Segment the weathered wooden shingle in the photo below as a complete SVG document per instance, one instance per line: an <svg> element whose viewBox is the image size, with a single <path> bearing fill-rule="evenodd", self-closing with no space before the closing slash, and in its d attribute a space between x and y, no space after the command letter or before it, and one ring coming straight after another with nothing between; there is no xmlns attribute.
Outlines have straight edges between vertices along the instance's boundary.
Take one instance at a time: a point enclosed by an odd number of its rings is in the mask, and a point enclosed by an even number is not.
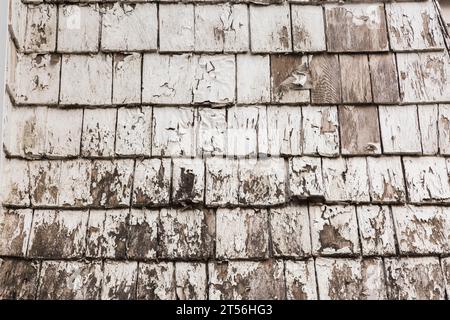
<svg viewBox="0 0 450 320"><path fill-rule="evenodd" d="M363 157L354 157L350 158L340 158L332 159L322 158L322 167L325 195L325 199L329 201L343 201L366 202L370 201L369 192L369 180L367 172L367 168L366 159Z"/></svg>
<svg viewBox="0 0 450 320"><path fill-rule="evenodd" d="M27 254L29 257L42 258L52 258L56 259L67 258L80 258L84 253L86 242L85 242L88 217L87 211L66 211L44 210L35 210L34 213Z"/></svg>
<svg viewBox="0 0 450 320"><path fill-rule="evenodd" d="M439 128L439 150L440 154L445 155L450 155L450 104L440 104L439 107L438 130Z"/></svg>
<svg viewBox="0 0 450 320"><path fill-rule="evenodd" d="M61 176L61 161L34 161L29 163L29 189L23 185L18 184L19 182L14 180L10 182L14 188L15 193L8 196L13 198L8 201L8 197L3 198L4 203L12 202L15 203L21 203L17 200L24 196L23 191L27 195L29 191L30 196L28 200L35 206L56 206L59 202L60 174ZM14 164L14 169L24 172L23 166L26 162L18 162ZM24 176L21 176L22 183L26 182L28 186L28 177ZM5 180L8 181L7 178L9 176L4 173ZM3 190L7 191L8 187L3 187ZM13 175L17 180L18 176Z"/></svg>
<svg viewBox="0 0 450 320"><path fill-rule="evenodd" d="M342 94L342 99L344 103L368 103L372 102L372 95L368 56L366 55L340 55L339 58L341 74Z"/></svg>
<svg viewBox="0 0 450 320"><path fill-rule="evenodd" d="M417 107L416 105L409 105L405 106L379 106L379 118L381 131L381 135L383 146L383 150L385 154L420 154L422 151L421 139L418 116Z"/></svg>
<svg viewBox="0 0 450 320"><path fill-rule="evenodd" d="M186 204L195 203L202 203L204 199L204 184L205 179L204 175L205 171L204 161L201 159L185 159L177 158L173 159L172 180L172 198L173 202Z"/></svg>
<svg viewBox="0 0 450 320"><path fill-rule="evenodd" d="M151 145L152 137L152 107L143 107L139 108L119 108L117 115L116 142L115 141L116 153L120 155L144 155L148 156L151 154L152 144Z"/></svg>
<svg viewBox="0 0 450 320"><path fill-rule="evenodd" d="M223 104L230 103L235 101L236 83L235 84L236 76L236 60L234 55L202 55L197 57L194 79L193 94L193 101L199 103L214 103Z"/></svg>
<svg viewBox="0 0 450 320"><path fill-rule="evenodd" d="M134 260L153 259L157 257L157 245L158 233L157 227L159 220L159 211L155 210L149 210L145 209L143 210L131 209L128 224L129 225L127 241L127 257Z"/></svg>
<svg viewBox="0 0 450 320"><path fill-rule="evenodd" d="M58 18L57 13L57 6L53 4L40 4L42 5L30 6L25 10L27 15L26 22L26 31L24 41L24 52L49 52L54 51L56 47L57 31L57 23Z"/></svg>
<svg viewBox="0 0 450 320"><path fill-rule="evenodd" d="M4 107L5 116L4 121L4 125L3 142L5 154L11 156L20 156L30 158L37 158L42 156L45 154L46 138L46 121L47 107L13 107L10 100L6 98L6 104Z"/></svg>
<svg viewBox="0 0 450 320"><path fill-rule="evenodd" d="M341 102L341 75L339 65L338 55L313 55L310 59L311 92L311 102L314 104L336 104Z"/></svg>
<svg viewBox="0 0 450 320"><path fill-rule="evenodd" d="M363 4L348 4L344 5L338 4L325 5L325 10L327 42L327 47L330 52L344 52L387 51L389 47L387 31L384 8L383 4L375 4L371 5Z"/></svg>
<svg viewBox="0 0 450 320"><path fill-rule="evenodd" d="M202 52L242 52L249 50L249 18L247 6L244 4L238 4L234 5L229 3L223 4L215 4L197 5L195 8L195 50Z"/></svg>
<svg viewBox="0 0 450 320"><path fill-rule="evenodd" d="M400 157L367 157L367 163L371 200L375 203L398 202L406 201L406 193L402 165Z"/></svg>
<svg viewBox="0 0 450 320"><path fill-rule="evenodd" d="M101 300L126 300L135 299L136 295L136 290L137 272L138 266L137 262L108 261L105 261L103 271Z"/></svg>
<svg viewBox="0 0 450 320"><path fill-rule="evenodd" d="M449 246L450 236L450 212L447 208L430 206L414 207L416 206L393 206L392 208L400 253L405 254L437 254L448 253L450 250Z"/></svg>
<svg viewBox="0 0 450 320"><path fill-rule="evenodd" d="M237 57L237 103L257 103L270 102L270 60L269 55L245 55L239 54Z"/></svg>
<svg viewBox="0 0 450 320"><path fill-rule="evenodd" d="M394 255L396 252L396 246L394 230L394 224L391 215L389 206L383 206L365 205L356 207L358 220L360 237L362 249L362 254L365 256L382 255Z"/></svg>
<svg viewBox="0 0 450 320"><path fill-rule="evenodd" d="M61 60L61 56L56 54L48 54L44 55L38 54L31 54L29 55L19 55L16 67L13 69L15 72L15 82L10 83L15 89L15 102L23 104L40 104L42 105L58 103L58 97L60 76ZM81 88L77 86L77 89Z"/></svg>
<svg viewBox="0 0 450 320"><path fill-rule="evenodd" d="M176 296L175 289L175 267L173 262L160 262L158 263L139 263L138 275L139 279L137 286L137 299L148 300L175 300Z"/></svg>
<svg viewBox="0 0 450 320"><path fill-rule="evenodd" d="M54 108L50 108L47 112L46 127L46 136L45 143L46 141L45 154L49 157L63 157L78 156L80 153L80 144L82 129L83 111L80 109L74 109L66 110ZM66 121L66 119L70 119L70 121Z"/></svg>
<svg viewBox="0 0 450 320"><path fill-rule="evenodd" d="M326 51L325 30L322 6L307 6L291 5L291 11L292 17L293 47L294 51L305 52Z"/></svg>
<svg viewBox="0 0 450 320"><path fill-rule="evenodd" d="M31 226L33 214L31 209L8 210L4 209L0 212L0 256L25 256L28 244L29 237L31 230Z"/></svg>
<svg viewBox="0 0 450 320"><path fill-rule="evenodd" d="M195 67L194 60L194 56L190 54L172 55L161 55L153 53L149 54L144 54L143 58L142 91L142 101L146 103L171 104L187 104L193 101L192 93L194 82L194 74Z"/></svg>
<svg viewBox="0 0 450 320"><path fill-rule="evenodd" d="M286 201L286 166L283 158L268 158L266 159L243 159L239 161L239 204L246 206L262 206L273 205L283 203Z"/></svg>
<svg viewBox="0 0 450 320"><path fill-rule="evenodd" d="M113 5L107 6L102 21L102 40L101 42L103 51L148 51L157 49L158 24L157 7L154 3L133 4L123 3L114 3Z"/></svg>
<svg viewBox="0 0 450 320"><path fill-rule="evenodd" d="M359 300L363 299L374 300L386 299L386 290L385 286L383 264L382 260L377 258L364 260L358 259L341 259L319 258L316 261L316 268L319 296L320 300Z"/></svg>
<svg viewBox="0 0 450 320"><path fill-rule="evenodd" d="M310 100L310 92L308 89L311 87L309 78L308 63L308 57L300 55L271 55L271 96L272 102L279 103L308 103Z"/></svg>
<svg viewBox="0 0 450 320"><path fill-rule="evenodd" d="M58 200L59 206L68 207L74 206L77 207L81 207L90 205L94 202L91 193L90 185L92 170L92 162L86 159L76 159L72 160L62 161L61 164L59 184L59 190L57 188ZM50 185L54 188L58 185Z"/></svg>
<svg viewBox="0 0 450 320"><path fill-rule="evenodd" d="M97 54L99 55L63 55L61 74L60 104L77 105L104 105L111 104L112 98L112 69L113 67L111 55Z"/></svg>
<svg viewBox="0 0 450 320"><path fill-rule="evenodd" d="M445 288L444 279L440 264L439 259L435 257L419 257L415 258L393 258L385 259L388 299L409 300L413 299L422 300L441 300L445 299Z"/></svg>
<svg viewBox="0 0 450 320"><path fill-rule="evenodd" d="M324 194L322 171L322 163L320 158L316 157L294 157L289 160L289 197L303 199L312 198L323 198Z"/></svg>
<svg viewBox="0 0 450 320"><path fill-rule="evenodd" d="M439 201L448 201L450 198L450 184L447 171L446 162L444 158L436 157L422 157L418 158L412 157L405 157L403 159L405 174L405 180L409 198L412 203L419 203Z"/></svg>
<svg viewBox="0 0 450 320"><path fill-rule="evenodd" d="M305 107L302 109L303 123L303 154L307 155L336 156L339 154L339 141L338 118L337 107Z"/></svg>
<svg viewBox="0 0 450 320"><path fill-rule="evenodd" d="M141 75L142 55L138 53L124 54L118 53L113 56L114 65L113 66L113 95L112 100L113 104L136 104L141 102Z"/></svg>
<svg viewBox="0 0 450 320"><path fill-rule="evenodd" d="M203 300L207 299L207 269L205 263L189 262L176 262L175 267L176 295L179 300Z"/></svg>
<svg viewBox="0 0 450 320"><path fill-rule="evenodd" d="M194 4L180 4L164 4L159 7L159 37L160 41L159 46L160 51L164 52L191 51L194 49Z"/></svg>
<svg viewBox="0 0 450 320"><path fill-rule="evenodd" d="M185 209L187 210L169 208L160 210L160 215L158 256L162 258L171 259L179 259L183 260L190 259L204 259L212 257L213 253L215 232L215 216L212 211L195 209Z"/></svg>
<svg viewBox="0 0 450 320"><path fill-rule="evenodd" d="M89 157L108 157L114 155L114 147L116 132L116 118L117 112L113 109L85 109L83 116L83 128L81 150L81 155Z"/></svg>
<svg viewBox="0 0 450 320"><path fill-rule="evenodd" d="M279 260L267 260L262 262L252 261L233 261L222 263L211 262L208 264L209 278L209 298L216 300L224 300L235 299L240 300L244 299L248 300L257 299L268 299L273 300L285 298L285 289L283 268L283 262Z"/></svg>
<svg viewBox="0 0 450 320"><path fill-rule="evenodd" d="M372 106L341 106L339 109L339 118L341 139L342 151L343 155L358 155L381 154L381 142L378 117L378 111L376 107Z"/></svg>
<svg viewBox="0 0 450 320"><path fill-rule="evenodd" d="M438 121L439 111L437 105L418 105L418 112L420 129L422 146L422 150L424 155L436 155L439 150L439 144ZM444 136L442 140L445 141L448 136Z"/></svg>
<svg viewBox="0 0 450 320"><path fill-rule="evenodd" d="M401 99L404 103L445 102L450 101L450 56L445 52L439 52L417 53L398 53L397 58L400 87L400 95Z"/></svg>
<svg viewBox="0 0 450 320"><path fill-rule="evenodd" d="M433 2L429 1L417 1L408 3L388 3L386 6L386 13L389 30L391 47L395 51L408 51L430 49L444 49L444 43L437 13Z"/></svg>
<svg viewBox="0 0 450 320"><path fill-rule="evenodd" d="M288 52L292 50L292 40L290 20L290 8L288 5L270 6L262 6L250 5L250 22L251 48L252 52Z"/></svg>
<svg viewBox="0 0 450 320"><path fill-rule="evenodd" d="M234 259L253 259L268 258L270 253L269 250L269 219L267 210L263 209L218 209L216 213L216 258L223 260Z"/></svg>
<svg viewBox="0 0 450 320"><path fill-rule="evenodd" d="M197 113L196 130L197 137L196 144L198 157L218 156L226 154L227 138L227 120L226 109L206 108L199 108Z"/></svg>
<svg viewBox="0 0 450 320"><path fill-rule="evenodd" d="M89 4L84 6L67 4L59 7L58 36L58 51L67 53L74 52L88 52L92 53L97 52L99 48L100 24L101 18L99 4Z"/></svg>
<svg viewBox="0 0 450 320"><path fill-rule="evenodd" d="M86 257L99 258L122 259L126 258L126 244L128 236L128 231L129 210L90 210L86 239Z"/></svg>
<svg viewBox="0 0 450 320"><path fill-rule="evenodd" d="M134 167L134 160L125 159L124 160L104 161L94 161L92 164L90 192L93 199L92 204L97 207L99 206L106 207L128 206L130 203L132 178Z"/></svg>
<svg viewBox="0 0 450 320"><path fill-rule="evenodd" d="M258 154L258 138L259 130L267 128L266 107L260 106L250 106L242 107L236 106L229 109L227 115L228 128L227 129L227 155L232 156L254 156Z"/></svg>
<svg viewBox="0 0 450 320"><path fill-rule="evenodd" d="M311 246L309 220L308 210L307 206L288 206L284 207L270 209L269 215L270 217L270 226L273 251L273 255L276 257L291 257L298 258L310 255L311 251Z"/></svg>
<svg viewBox="0 0 450 320"><path fill-rule="evenodd" d="M258 135L258 150L259 154L267 154L273 157L282 156L291 156L300 155L302 150L302 121L301 108L297 106L267 106L267 130L259 130Z"/></svg>
<svg viewBox="0 0 450 320"><path fill-rule="evenodd" d="M317 292L315 269L314 262L313 260L302 261L298 261L286 260L285 263L285 271L286 293L286 299L293 300L314 300L318 299Z"/></svg>
<svg viewBox="0 0 450 320"><path fill-rule="evenodd" d="M369 55L369 59L370 73L372 88L373 99L374 103L399 103L399 95L398 78L396 62L394 54L388 53L386 54L373 54Z"/></svg>
<svg viewBox="0 0 450 320"><path fill-rule="evenodd" d="M146 159L141 161L137 161L134 175L133 194L133 204L143 206L156 206L169 204L170 198L170 193L171 181L172 165L170 159Z"/></svg>
<svg viewBox="0 0 450 320"><path fill-rule="evenodd" d="M324 206L314 205L309 207L311 227L312 251L314 255L358 255L360 251L359 244L357 218L354 206Z"/></svg>
<svg viewBox="0 0 450 320"><path fill-rule="evenodd" d="M100 298L101 283L102 277L102 263L97 261L91 262L65 261L44 261L42 264L42 269L40 273L40 280L39 290L37 298L44 300L96 300Z"/></svg>
<svg viewBox="0 0 450 320"><path fill-rule="evenodd" d="M215 157L206 159L206 166L205 173L206 171L205 194L205 204L208 206L214 206L238 205L238 190L239 186L238 173L238 161L233 159Z"/></svg>
<svg viewBox="0 0 450 320"><path fill-rule="evenodd" d="M152 137L152 156L174 157L179 156L194 156L196 151L195 144L195 111L193 108L183 107L155 107L153 110Z"/></svg>
<svg viewBox="0 0 450 320"><path fill-rule="evenodd" d="M38 284L39 270L40 266L38 262L27 260L4 259L0 259L0 299L5 300L7 299L12 300L26 300L35 299Z"/></svg>

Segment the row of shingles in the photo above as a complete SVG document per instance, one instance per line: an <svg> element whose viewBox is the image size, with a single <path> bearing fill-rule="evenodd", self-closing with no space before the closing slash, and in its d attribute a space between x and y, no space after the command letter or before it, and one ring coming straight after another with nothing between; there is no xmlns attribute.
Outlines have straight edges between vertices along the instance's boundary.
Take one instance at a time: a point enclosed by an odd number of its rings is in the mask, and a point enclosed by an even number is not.
<svg viewBox="0 0 450 320"><path fill-rule="evenodd" d="M51 4L31 5L27 8L23 5L13 6L12 14L21 9L27 11L26 18L21 13L15 25L22 24L21 33L15 33L15 39L21 49L33 52L52 52L56 50L67 52L129 51L154 51L158 48L165 52L244 52L250 50L255 53L268 52L305 52L320 51L339 52L358 52L389 51L389 45L396 51L436 50L445 48L441 27L437 19L438 15L432 1L387 4L375 3L369 7L363 4L332 4L323 6L294 5L278 5L264 6L236 4L136 4L118 3L98 5L63 4L59 6ZM56 46L56 36L60 42Z"/></svg>
<svg viewBox="0 0 450 320"><path fill-rule="evenodd" d="M150 53L82 55L76 54L34 54L20 55L11 62L15 67L15 73L10 76L8 87L14 101L21 105L105 106L146 104L151 105L180 105L201 104L226 105L235 104L242 105L266 103L283 104L393 104L450 102L449 91L450 58L443 52L380 54L358 54L280 55L199 55L185 54L177 55Z"/></svg>
<svg viewBox="0 0 450 320"><path fill-rule="evenodd" d="M362 106L304 106L247 106L227 108L193 107L145 107L110 109L65 109L41 107L14 107L7 99L4 142L6 156L15 158L36 159L48 158L53 159L82 157L87 158L184 157L232 156L236 157L279 156L285 157L302 155L327 157L373 155L450 155L450 105ZM68 123L64 120L68 118L72 120Z"/></svg>
<svg viewBox="0 0 450 320"><path fill-rule="evenodd" d="M306 157L255 159L232 159L213 157L206 160L185 158L136 160L131 159L101 160L78 159L72 160L45 160L29 161L14 159L5 160L2 185L3 205L9 207L58 208L72 207L77 208L161 207L204 204L208 207L234 207L238 206L269 207L280 205L298 199L320 199L328 203L377 203L448 204L450 197L450 184L448 178L448 159L441 157L357 157L331 159L315 157Z"/></svg>
<svg viewBox="0 0 450 320"><path fill-rule="evenodd" d="M302 88L298 83L286 83L296 71L304 72L307 67L303 58L277 56L270 62L267 56L252 56L240 55L236 67L232 56L161 56L156 54L146 56L143 66L143 103L178 103L187 104L195 102L229 103L235 101L234 93L235 69L249 68L257 72L238 73L237 88L246 88L250 82L258 82L258 88L238 91L237 103L277 102L282 103L309 102L309 90L289 90ZM118 54L112 67L112 56L101 54L95 57L64 56L63 63L62 96L59 102L57 97L59 78L59 57L55 55L47 56L25 56L19 64L19 70L23 69L17 76L33 79L39 78L40 88L45 88L45 96L52 96L46 101L39 99L39 89L35 84L23 85L17 94L17 100L22 103L109 105L113 103L131 104L140 102L140 70L142 55L136 53L129 55ZM398 102L397 78L394 55L375 55L369 60L365 54L338 56L318 56L311 61L312 103L394 103ZM447 79L448 69L445 54L441 53L398 53L400 80L400 95L402 102L448 101ZM345 52L370 52L365 34L373 32L371 23L382 23L384 17L379 16L383 6L370 9L350 7L334 7L335 12L330 19L337 19L329 29L338 29L343 20L349 34L335 43L347 46L346 50L333 50ZM421 50L420 44L426 40L431 41L425 49L439 49L443 38L433 18L430 30L422 30L416 22L409 24L414 32L427 39L409 39L410 50ZM412 3L405 6L413 5L405 14L410 21L435 17L433 3L425 3L426 8L416 7ZM212 70L215 77L225 81L226 87L215 82L215 88L207 90L202 81ZM104 73L102 78L90 79L87 70ZM356 21L338 19L347 9ZM424 90L412 86L418 80L427 83ZM75 32L81 39L69 43L86 42L86 34ZM36 68L50 70L47 80L43 74L39 75ZM115 72L115 93L111 99L113 68ZM166 79L156 79L151 71L156 68L161 69L158 76ZM314 26L313 21L298 19L305 24L304 28ZM369 10L368 14L372 19L364 20L361 11ZM342 78L335 66L340 59ZM109 19L108 25L116 26L115 19ZM362 28L360 33L350 33L355 28ZM272 74L272 91L270 95L270 74ZM418 74L425 75L423 79L415 79ZM425 10L422 16L415 17L421 10ZM35 91L36 96L28 96L30 91ZM257 7L263 10L272 9L272 7ZM268 12L270 20L277 22ZM438 64L439 59L444 60L444 64ZM408 72L416 69L423 72ZM115 37L123 40L129 37ZM347 70L361 71L348 73ZM192 93L194 87L197 95ZM146 41L135 41L140 44ZM74 87L73 81L79 84ZM45 33L51 35L51 30Z"/></svg>
<svg viewBox="0 0 450 320"><path fill-rule="evenodd" d="M0 256L11 257L26 257L32 259L56 259L69 260L85 258L144 261L159 260L178 260L201 261L211 259L226 260L262 260L272 258L287 258L302 259L313 256L362 257L381 256L448 256L450 252L449 244L450 234L450 211L448 207L430 206L323 205L312 204L307 205L293 205L269 209L242 208L232 209L163 209L159 210L137 209L76 211L70 210L53 210L7 209L0 215Z"/></svg>
<svg viewBox="0 0 450 320"><path fill-rule="evenodd" d="M418 257L414 258L371 258L365 259L319 258L302 261L283 260L214 262L162 262L156 263L107 261L47 261L39 262L10 259L0 259L0 298L5 299L174 299L292 299L303 300L309 299L336 300L347 299L444 299L450 288L450 262L448 258L441 260L435 257Z"/></svg>
<svg viewBox="0 0 450 320"><path fill-rule="evenodd" d="M10 259L0 259L0 299L72 299L94 300L99 299L106 300L117 299L121 300L132 299L143 299L147 300L172 299L206 299L206 271L204 263L172 262L149 262L100 260L90 261L63 261L59 260L33 261Z"/></svg>

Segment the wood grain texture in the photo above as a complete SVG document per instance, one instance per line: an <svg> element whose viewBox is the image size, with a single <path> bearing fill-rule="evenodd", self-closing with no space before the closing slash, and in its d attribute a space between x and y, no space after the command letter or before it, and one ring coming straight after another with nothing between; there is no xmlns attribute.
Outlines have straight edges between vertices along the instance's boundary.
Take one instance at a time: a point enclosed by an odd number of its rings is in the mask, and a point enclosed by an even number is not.
<svg viewBox="0 0 450 320"><path fill-rule="evenodd" d="M342 5L331 4L325 6L327 41L327 47L330 52L355 52L384 51L388 51L388 43L387 30L385 20L384 6L380 4L366 5L368 4L352 4Z"/></svg>
<svg viewBox="0 0 450 320"><path fill-rule="evenodd" d="M346 155L351 154L367 155L370 154L381 154L381 142L379 129L378 112L377 108L373 106L361 106L357 107L347 106L339 106L339 117L341 137L342 154Z"/></svg>
<svg viewBox="0 0 450 320"><path fill-rule="evenodd" d="M372 102L371 86L369 64L367 55L340 55L339 59L340 63L342 90L342 98L344 103L367 103Z"/></svg>
<svg viewBox="0 0 450 320"><path fill-rule="evenodd" d="M399 99L399 93L397 69L394 54L373 54L369 56L369 60L371 80L373 97L374 103L398 103Z"/></svg>
<svg viewBox="0 0 450 320"><path fill-rule="evenodd" d="M314 104L336 104L341 102L341 80L338 56L336 55L315 55L310 58L311 86L311 102Z"/></svg>

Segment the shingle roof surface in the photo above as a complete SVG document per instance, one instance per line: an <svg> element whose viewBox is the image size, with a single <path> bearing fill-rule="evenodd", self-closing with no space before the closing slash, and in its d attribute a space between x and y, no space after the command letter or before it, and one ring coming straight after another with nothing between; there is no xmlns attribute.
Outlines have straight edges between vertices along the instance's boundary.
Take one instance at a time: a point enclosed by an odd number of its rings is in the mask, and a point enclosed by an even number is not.
<svg viewBox="0 0 450 320"><path fill-rule="evenodd" d="M0 214L0 299L446 299L450 294L450 38L436 1L377 2L291 1L74 1L10 0L7 98L3 106L4 122L1 189L3 209Z"/></svg>

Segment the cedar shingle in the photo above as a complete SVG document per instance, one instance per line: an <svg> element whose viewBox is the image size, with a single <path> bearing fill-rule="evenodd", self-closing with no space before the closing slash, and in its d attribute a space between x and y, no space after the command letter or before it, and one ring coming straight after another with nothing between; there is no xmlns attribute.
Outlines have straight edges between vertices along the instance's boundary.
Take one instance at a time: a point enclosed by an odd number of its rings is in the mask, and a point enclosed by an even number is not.
<svg viewBox="0 0 450 320"><path fill-rule="evenodd" d="M329 52L350 52L387 51L389 47L387 33L384 8L383 4L375 4L371 5L363 4L348 4L342 5L331 4L325 6L327 45Z"/></svg>

